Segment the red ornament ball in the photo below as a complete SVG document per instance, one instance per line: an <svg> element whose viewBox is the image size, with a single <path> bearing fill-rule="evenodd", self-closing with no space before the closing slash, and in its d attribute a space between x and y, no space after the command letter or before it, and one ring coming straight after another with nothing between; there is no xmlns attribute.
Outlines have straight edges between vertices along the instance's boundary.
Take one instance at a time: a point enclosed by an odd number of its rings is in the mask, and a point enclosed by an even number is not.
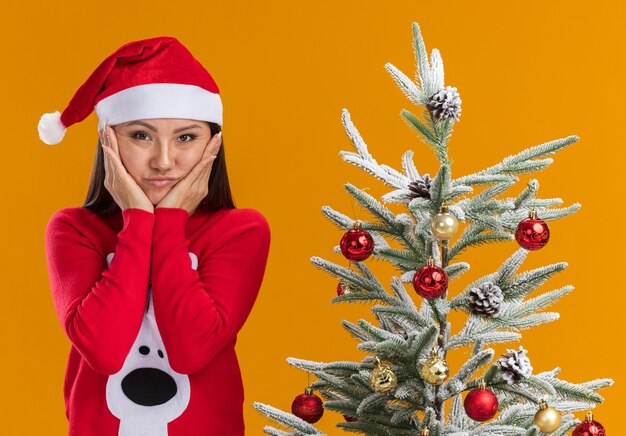
<svg viewBox="0 0 626 436"><path fill-rule="evenodd" d="M340 280L337 286L337 295L340 296L346 294L347 294L353 291L352 287Z"/></svg>
<svg viewBox="0 0 626 436"><path fill-rule="evenodd" d="M370 233L365 230L360 229L360 226L357 224L355 229L348 230L341 239L340 243L340 247L343 254L347 259L357 261L362 261L368 258L372 254L374 247L374 241Z"/></svg>
<svg viewBox="0 0 626 436"><path fill-rule="evenodd" d="M499 404L496 395L490 390L486 388L479 388L469 392L464 401L464 407L467 415L472 419L476 421L486 421L494 417L497 413Z"/></svg>
<svg viewBox="0 0 626 436"><path fill-rule="evenodd" d="M293 414L309 423L315 423L321 418L324 412L323 403L321 399L317 395L313 394L311 388L307 387L304 393L297 396L293 401L291 410Z"/></svg>
<svg viewBox="0 0 626 436"><path fill-rule="evenodd" d="M529 217L526 218L519 223L516 230L515 238L521 247L531 251L538 250L544 247L549 242L550 232L548 226L544 220L537 218L536 213L534 210L530 212Z"/></svg>
<svg viewBox="0 0 626 436"><path fill-rule="evenodd" d="M572 436L606 436L606 432L602 424L594 420L592 414L588 412L587 419L578 425L573 431Z"/></svg>
<svg viewBox="0 0 626 436"><path fill-rule="evenodd" d="M431 299L440 297L446 292L448 283L448 277L444 270L429 261L429 264L420 268L413 277L413 284L414 288L419 295L427 299Z"/></svg>

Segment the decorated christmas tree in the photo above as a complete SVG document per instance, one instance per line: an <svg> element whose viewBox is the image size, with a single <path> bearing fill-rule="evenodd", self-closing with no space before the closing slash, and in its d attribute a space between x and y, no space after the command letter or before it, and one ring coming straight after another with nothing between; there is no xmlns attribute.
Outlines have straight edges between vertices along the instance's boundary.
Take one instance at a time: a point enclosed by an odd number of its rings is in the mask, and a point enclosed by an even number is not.
<svg viewBox="0 0 626 436"><path fill-rule="evenodd" d="M553 162L552 155L579 139L575 136L554 140L506 157L501 162L476 173L453 178L447 145L455 123L460 121L461 100L456 88L444 85L443 61L437 48L428 57L418 24L413 22L413 43L417 66L414 81L388 62L385 67L408 99L423 110L422 119L405 109L400 115L434 151L441 166L433 178L419 172L414 163L412 149L402 155L402 172L376 161L344 108L341 120L357 152L341 151L341 158L371 174L392 189L378 199L347 182L346 189L373 218L369 221L355 220L324 205L321 212L345 233L335 251L348 259L348 268L316 256L310 262L338 279L337 295L331 302L369 302L379 326L362 319L356 324L343 320L343 327L359 341L358 348L370 354L359 362L345 361L323 363L289 357L286 362L318 378L293 400L291 414L258 401L252 405L284 429L266 426L263 432L273 435L323 435L314 425L326 410L336 411L345 418L335 425L345 431L370 435L457 435L565 435L574 428L574 435L606 435L602 425L594 419L591 410L604 399L595 391L614 383L606 378L576 384L559 378L560 368L534 373L526 348L510 349L498 359L489 344L521 341L521 331L559 318L559 314L542 310L574 289L570 285L529 297L540 286L568 266L564 261L520 272L525 259L549 243L550 231L548 223L575 213L581 206L577 203L560 208L561 198L537 198L538 181L532 178L516 197L497 198L519 181L519 175L543 170ZM471 248L483 249L500 242L512 244L512 253L496 271L476 279L463 289L456 289L454 281L470 269L469 263L458 260L460 254ZM387 260L398 270L387 290L367 266L368 257ZM471 349L471 357L452 372L447 363L447 354L464 347ZM453 335L448 317L451 311L461 311L465 324ZM406 205L407 212L395 214L385 204ZM587 411L583 422L573 414L577 411ZM396 241L401 248L393 248L387 241Z"/></svg>

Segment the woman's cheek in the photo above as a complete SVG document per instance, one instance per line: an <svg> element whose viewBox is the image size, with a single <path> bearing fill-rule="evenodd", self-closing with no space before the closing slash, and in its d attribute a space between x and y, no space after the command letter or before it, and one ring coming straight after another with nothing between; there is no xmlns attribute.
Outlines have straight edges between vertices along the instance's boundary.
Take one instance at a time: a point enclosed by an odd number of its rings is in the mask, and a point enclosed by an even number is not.
<svg viewBox="0 0 626 436"><path fill-rule="evenodd" d="M198 162L199 163L202 158L204 151L204 147L198 147L194 148L195 153L193 153L193 155L191 167L195 166Z"/></svg>
<svg viewBox="0 0 626 436"><path fill-rule="evenodd" d="M128 148L125 143L119 143L119 150L118 154L119 154L120 161L129 174L137 181L135 177L136 172L133 163L137 160L132 155L127 152Z"/></svg>
<svg viewBox="0 0 626 436"><path fill-rule="evenodd" d="M201 158L201 154L195 153L193 153L193 155L189 157L189 158L185 160L185 169L187 173L190 172L193 167L199 162Z"/></svg>

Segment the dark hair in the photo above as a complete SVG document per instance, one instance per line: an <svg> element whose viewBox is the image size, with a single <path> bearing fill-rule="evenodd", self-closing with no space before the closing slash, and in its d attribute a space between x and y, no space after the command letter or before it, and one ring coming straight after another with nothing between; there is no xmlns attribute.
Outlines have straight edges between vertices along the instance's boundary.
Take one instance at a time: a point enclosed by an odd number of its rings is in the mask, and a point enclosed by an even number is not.
<svg viewBox="0 0 626 436"><path fill-rule="evenodd" d="M89 209L95 213L102 216L112 215L122 211L104 185L105 173L103 153L99 137L98 143L88 191L83 207ZM204 209L212 211L223 208L235 208L235 206L230 189L226 166L224 142L222 137L222 143L216 159L213 162L211 172L208 183L209 190L207 196L198 204L198 209ZM221 131L220 125L212 122L207 122L211 132L211 136Z"/></svg>

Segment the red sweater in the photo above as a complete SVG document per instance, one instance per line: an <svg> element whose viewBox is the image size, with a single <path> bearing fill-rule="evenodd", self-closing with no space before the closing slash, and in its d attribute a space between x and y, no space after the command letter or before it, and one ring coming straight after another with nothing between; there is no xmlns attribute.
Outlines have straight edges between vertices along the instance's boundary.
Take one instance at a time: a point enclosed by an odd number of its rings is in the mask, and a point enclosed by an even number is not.
<svg viewBox="0 0 626 436"><path fill-rule="evenodd" d="M235 351L236 336L250 313L262 283L270 245L270 228L262 214L254 209L222 209L212 212L199 209L193 214L178 208L156 208L154 213L132 208L110 217L102 217L83 207L58 210L47 223L45 238L48 269L55 309L71 345L63 389L70 436L237 436L244 435L242 379Z"/></svg>

